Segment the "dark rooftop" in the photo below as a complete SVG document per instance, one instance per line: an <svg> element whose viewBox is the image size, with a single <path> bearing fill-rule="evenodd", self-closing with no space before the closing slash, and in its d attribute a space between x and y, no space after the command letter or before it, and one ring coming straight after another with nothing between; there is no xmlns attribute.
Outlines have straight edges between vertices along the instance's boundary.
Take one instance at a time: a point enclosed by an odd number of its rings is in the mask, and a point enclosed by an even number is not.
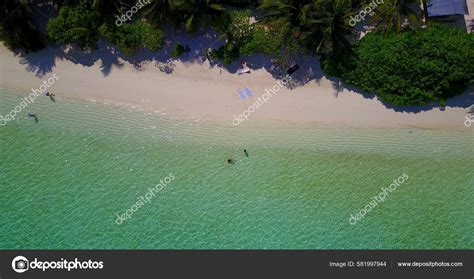
<svg viewBox="0 0 474 279"><path fill-rule="evenodd" d="M428 2L428 16L431 17L443 16L456 15L463 15L468 14L467 4L465 0L432 0Z"/></svg>

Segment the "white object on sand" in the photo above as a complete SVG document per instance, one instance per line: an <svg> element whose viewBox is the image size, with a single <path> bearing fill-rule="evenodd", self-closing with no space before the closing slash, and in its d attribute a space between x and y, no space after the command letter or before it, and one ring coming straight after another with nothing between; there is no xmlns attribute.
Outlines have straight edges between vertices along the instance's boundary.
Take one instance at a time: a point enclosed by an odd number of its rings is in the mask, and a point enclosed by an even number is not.
<svg viewBox="0 0 474 279"><path fill-rule="evenodd" d="M250 73L251 69L250 71L250 68L246 67L245 68L239 69L237 72L237 74L240 74L238 75L246 73Z"/></svg>

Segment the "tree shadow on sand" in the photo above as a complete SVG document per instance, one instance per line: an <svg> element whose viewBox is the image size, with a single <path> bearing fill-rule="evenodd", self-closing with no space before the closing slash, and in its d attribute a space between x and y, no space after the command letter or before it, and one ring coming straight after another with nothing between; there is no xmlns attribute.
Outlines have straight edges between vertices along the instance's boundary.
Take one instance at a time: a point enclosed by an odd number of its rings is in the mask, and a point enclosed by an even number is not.
<svg viewBox="0 0 474 279"><path fill-rule="evenodd" d="M99 59L101 63L100 68L104 76L110 74L111 70L114 66L119 68L123 66L123 63L119 61L116 48L114 46L101 41L97 50L89 51L84 51L79 48L74 46L68 47L52 46L40 51L32 53L25 53L21 51L16 52L15 55L21 56L20 63L26 66L26 70L30 72L34 72L36 76L41 78L48 73L52 72L52 70L56 65L56 59L67 60L75 64L81 65L85 67L92 67Z"/></svg>
<svg viewBox="0 0 474 279"><path fill-rule="evenodd" d="M65 59L65 55L63 50L59 47L49 47L43 50L36 52L25 53L22 51L16 51L15 56L21 57L21 58L19 63L26 66L26 70L30 72L34 72L37 77L42 77L46 74L51 72L52 68L56 66L56 59Z"/></svg>
<svg viewBox="0 0 474 279"><path fill-rule="evenodd" d="M175 62L179 61L186 65L187 64L197 64L202 65L206 60L206 53L209 48L216 48L223 44L216 33L209 29L195 34L191 34L171 28L166 29L167 38L173 38L173 40L167 39L165 40L163 48L157 52L152 52L142 48L136 55L128 56L120 53L120 58L130 63L139 70L143 68L144 65L152 63L162 71L167 74L171 74L174 70ZM184 53L178 57L172 57L172 50L178 43L190 49L190 51ZM210 63L211 68L219 65L215 63Z"/></svg>
<svg viewBox="0 0 474 279"><path fill-rule="evenodd" d="M298 64L301 68L291 75L291 80L286 85L287 88L291 90L304 85L311 81L319 82L324 76L319 64L319 59L316 57L311 57L303 56L299 58L294 58L289 61L289 64ZM282 79L287 76L287 68L283 68L278 65L269 57L262 55L252 55L244 58L249 68L255 70L263 69L267 72L271 74L274 79ZM230 72L236 72L241 67L239 62L234 62L231 66Z"/></svg>
<svg viewBox="0 0 474 279"><path fill-rule="evenodd" d="M101 63L100 68L104 76L108 76L114 67L122 68L123 64L121 61L126 61L133 65L137 70L142 70L144 65L152 63L165 73L170 74L174 71L175 61L180 61L186 64L203 64L206 59L205 55L209 47L218 47L222 43L218 38L217 34L209 30L196 35L189 34L173 30L167 30L168 33L173 32L172 40L166 40L164 48L157 52L152 52L145 49L141 49L134 55L130 56L123 53L114 45L102 40L98 44L97 49L88 51L74 45L65 47L55 46L51 46L41 51L26 53L22 51L18 51L14 54L21 57L20 63L26 66L26 70L30 72L34 72L37 77L41 77L51 72L56 65L56 59L67 60L85 67L92 67L98 60ZM192 50L176 58L171 55L173 49L177 43L187 46Z"/></svg>
<svg viewBox="0 0 474 279"><path fill-rule="evenodd" d="M424 105L410 106L397 106L389 103L378 98L375 94L366 92L354 86L347 84L343 82L338 78L326 76L327 79L331 81L336 96L344 91L344 89L349 91L351 93L353 92L362 96L366 99L375 99L385 106L385 108L390 109L396 112L417 113L431 110L437 108L441 108L439 102L433 102L429 104ZM474 105L474 86L469 86L463 94L459 95L447 100L446 107L463 108L468 108Z"/></svg>
<svg viewBox="0 0 474 279"><path fill-rule="evenodd" d="M173 40L166 40L163 49L155 53L144 49L139 50L137 54L132 56L125 55L115 46L103 40L99 42L97 49L90 51L84 51L77 47L67 47L51 46L41 51L34 53L15 52L21 57L20 63L26 66L26 70L35 73L38 78L50 73L56 65L56 59L66 60L85 67L90 67L99 61L102 74L107 77L114 67L119 68L123 67L123 61L127 61L138 70L143 70L145 65L153 65L166 74L173 73L177 60L186 65L197 64L202 65L206 60L206 54L209 49L216 49L225 44L224 41L220 40L217 33L210 29L205 30L195 34L190 34L183 31L178 31L173 28L168 28L166 38L173 38ZM288 62L292 64L299 63L300 69L291 75L291 81L285 86L291 90L313 81L318 84L324 77L331 82L336 97L345 90L359 94L368 99L377 98L375 94L365 92L353 86L344 83L339 79L325 75L321 69L319 57L302 56L293 58ZM276 79L281 79L286 76L286 69L277 66L271 58L261 55L252 55L243 58L251 70L263 69L269 73ZM453 107L470 108L474 103L474 89L472 85L464 94L447 100L447 107ZM421 106L395 106L383 101L379 100L386 108L399 112L408 112L415 113L431 110L440 106L437 102ZM241 67L241 61L235 61L229 65L224 65L217 61L209 61L209 68L219 68L235 74ZM171 52L178 42L191 50L178 57L174 58Z"/></svg>

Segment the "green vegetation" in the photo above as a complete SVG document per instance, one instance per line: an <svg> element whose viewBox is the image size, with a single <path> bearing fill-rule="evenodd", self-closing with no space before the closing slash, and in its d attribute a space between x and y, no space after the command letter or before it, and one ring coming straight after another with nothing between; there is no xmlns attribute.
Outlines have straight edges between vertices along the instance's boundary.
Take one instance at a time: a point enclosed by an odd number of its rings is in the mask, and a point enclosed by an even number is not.
<svg viewBox="0 0 474 279"><path fill-rule="evenodd" d="M61 44L77 44L83 49L96 49L99 39L104 38L114 44L126 55L135 55L142 47L151 51L159 51L164 43L163 29L170 26L193 34L211 28L218 33L223 45L206 53L208 59L229 64L243 56L262 54L273 59L281 68L288 67L297 55L319 55L323 70L328 74L339 77L344 81L376 94L386 101L399 105L425 104L431 101L444 102L448 98L460 93L474 79L472 71L468 66L473 64L472 37L461 30L434 25L422 30L418 11L414 10L418 0L387 0L373 7L374 16L359 24L371 24L376 28L360 41L355 40L356 27L350 25L350 19L372 3L373 0L261 0L257 1L239 0L152 0L134 13L131 19L118 26L114 22L117 17L125 13L137 4L136 0L70 0L57 2L58 14L47 23L47 35L41 34L32 17L31 4L18 0L5 0L0 5L0 38L8 48L35 51L45 47L44 37L51 42ZM171 53L176 59L188 50L177 41Z"/></svg>
<svg viewBox="0 0 474 279"><path fill-rule="evenodd" d="M188 0L184 1L170 0L152 0L150 4L145 7L144 15L152 22L158 25L161 25L170 23L178 27L183 28L188 31L194 31L199 27L203 28L216 23L219 22L221 16L225 14L226 10L224 6L219 2L223 1L195 0ZM228 1L230 5L234 1Z"/></svg>
<svg viewBox="0 0 474 279"><path fill-rule="evenodd" d="M468 34L463 30L438 24L430 24L427 28L414 31L405 31L398 34L393 32L386 35L375 33L371 33L366 36L354 47L353 52L347 53L339 69L324 68L341 77L345 82L355 85L368 92L374 92L384 100L396 105L420 105L435 101L443 102L448 98L460 94L474 78L474 67L472 67L474 60L474 34ZM329 64L324 64L325 68Z"/></svg>
<svg viewBox="0 0 474 279"><path fill-rule="evenodd" d="M253 26L250 22L251 13L250 10L239 10L230 12L223 17L222 22L215 27L221 34L220 38L226 41L226 45L212 52L209 57L210 59L221 60L226 64L229 64L240 57L240 47L248 42L252 36Z"/></svg>
<svg viewBox="0 0 474 279"><path fill-rule="evenodd" d="M45 47L44 39L33 22L31 14L27 6L18 0L5 0L0 5L0 41L4 42L6 47L11 50L22 49L26 51L36 51Z"/></svg>
<svg viewBox="0 0 474 279"><path fill-rule="evenodd" d="M87 2L83 2L75 6L62 6L59 10L59 14L48 22L48 37L54 42L64 44L69 44L76 43L82 48L92 49L97 47L98 40L103 36L111 43L116 45L127 55L132 55L137 53L140 48L145 48L151 51L158 51L163 45L164 36L160 29L156 28L149 23L144 21L137 21L117 26L113 23L111 16L109 16L109 21L104 22L104 17L97 11L104 8L107 2L93 1L91 6Z"/></svg>
<svg viewBox="0 0 474 279"><path fill-rule="evenodd" d="M336 0L332 1L322 0L317 0L304 6L303 5L301 19L301 37L308 47L316 53L331 57L337 57L346 48L351 47L347 39L347 35L353 35L355 32L354 28L349 24L349 19L353 12L351 8L352 0Z"/></svg>
<svg viewBox="0 0 474 279"><path fill-rule="evenodd" d="M213 60L219 60L223 61L223 63L227 65L231 63L240 57L239 50L231 45L228 46L230 47L224 46L222 46L216 50L214 50L207 54L207 58L212 61Z"/></svg>
<svg viewBox="0 0 474 279"><path fill-rule="evenodd" d="M99 39L99 28L103 22L101 16L97 11L88 9L86 4L84 3L74 7L64 6L60 8L58 16L52 19L48 23L48 37L54 42L64 44L70 44L75 43L84 48L95 48Z"/></svg>
<svg viewBox="0 0 474 279"><path fill-rule="evenodd" d="M172 53L172 57L176 58L180 56L185 53L188 49L179 43L177 43L173 49L171 55Z"/></svg>
<svg viewBox="0 0 474 279"><path fill-rule="evenodd" d="M140 48L144 48L154 52L162 48L164 40L163 34L160 30L155 28L149 23L142 21L138 21L131 23L122 25L118 27L112 23L104 23L100 28L100 33L110 42L118 46L120 50L124 52L127 55L132 55L137 53Z"/></svg>
<svg viewBox="0 0 474 279"><path fill-rule="evenodd" d="M248 55L257 53L261 53L269 56L278 55L286 41L286 38L289 34L289 29L285 21L281 20L277 20L267 23L266 22L260 23L256 23L253 28L251 34L246 42L242 45L241 52L242 55Z"/></svg>
<svg viewBox="0 0 474 279"><path fill-rule="evenodd" d="M377 27L376 30L381 31L386 33L392 31L399 33L403 29L402 25L405 19L410 23L407 27L420 27L420 22L419 18L414 10L412 10L412 6L420 5L420 0L385 0L383 4L379 5L375 10L375 15L371 19L373 25Z"/></svg>

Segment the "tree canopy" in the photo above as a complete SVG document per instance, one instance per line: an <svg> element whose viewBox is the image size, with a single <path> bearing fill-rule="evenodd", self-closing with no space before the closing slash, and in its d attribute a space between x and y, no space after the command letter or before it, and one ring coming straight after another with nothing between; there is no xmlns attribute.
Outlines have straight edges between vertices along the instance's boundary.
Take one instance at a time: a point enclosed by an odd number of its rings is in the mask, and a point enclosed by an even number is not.
<svg viewBox="0 0 474 279"><path fill-rule="evenodd" d="M133 12L133 17L118 25L113 20L130 11L138 3L134 0L57 0L58 14L49 20L46 34L41 33L33 18L30 8L36 4L18 0L5 0L0 5L0 38L8 48L35 51L45 47L47 42L62 44L76 44L85 49L93 49L97 47L99 39L103 38L115 45L126 55L133 55L142 48L157 52L162 48L165 36L163 30L167 27L173 27L195 35L209 27L217 32L224 45L207 53L209 59L229 64L243 56L262 54L272 58L283 68L288 66L297 54L318 55L325 73L337 77L366 91L375 93L385 101L398 105L412 105L425 104L432 101L443 101L461 92L468 84L473 82L473 34L469 35L463 30L434 24L422 29L417 7L418 0L388 0L375 4L373 0L151 0ZM357 41L355 27L351 19L369 9L373 14L362 23L375 27L361 41ZM175 41L173 56L177 57L189 50Z"/></svg>
<svg viewBox="0 0 474 279"><path fill-rule="evenodd" d="M52 41L63 44L68 44L75 43L82 47L95 48L99 38L99 28L102 23L102 17L97 11L88 9L86 4L84 3L77 6L64 6L60 8L58 16L51 19L48 23L48 36Z"/></svg>
<svg viewBox="0 0 474 279"><path fill-rule="evenodd" d="M0 3L0 40L5 42L6 47L12 50L18 49L22 49L26 51L36 51L45 47L44 36L39 31L32 18L32 16L27 6L18 0L5 0Z"/></svg>
<svg viewBox="0 0 474 279"><path fill-rule="evenodd" d="M354 46L353 51L345 56L342 68L338 69L338 75L346 82L354 85L366 91L376 93L381 99L396 105L420 105L435 101L443 101L462 92L468 84L474 81L474 34L469 34L461 29L433 23L426 28L413 31L405 31L400 34L393 32L386 35L378 33L371 33L365 36L359 43Z"/></svg>
<svg viewBox="0 0 474 279"><path fill-rule="evenodd" d="M110 22L104 23L100 28L100 32L109 42L118 46L120 50L127 55L132 55L137 53L140 48L144 48L154 52L162 48L164 40L163 34L161 30L153 27L151 24L143 21L138 21L131 23L122 25L118 27L114 24Z"/></svg>

